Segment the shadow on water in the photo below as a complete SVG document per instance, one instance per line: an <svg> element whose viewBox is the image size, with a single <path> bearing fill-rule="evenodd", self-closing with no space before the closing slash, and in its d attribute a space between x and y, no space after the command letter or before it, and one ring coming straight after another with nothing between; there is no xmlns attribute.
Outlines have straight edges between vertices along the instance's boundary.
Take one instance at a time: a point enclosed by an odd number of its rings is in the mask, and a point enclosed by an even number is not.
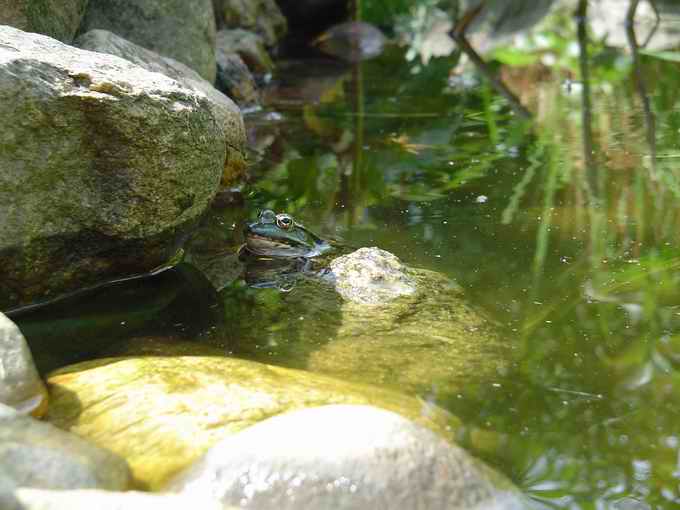
<svg viewBox="0 0 680 510"><path fill-rule="evenodd" d="M203 336L224 329L224 313L216 292L202 274L189 265L181 264L156 275L136 278L104 285L57 301L48 305L9 314L10 318L17 323L27 339L39 370L43 374L68 364L95 358L121 340L153 334L159 337L199 339Z"/></svg>

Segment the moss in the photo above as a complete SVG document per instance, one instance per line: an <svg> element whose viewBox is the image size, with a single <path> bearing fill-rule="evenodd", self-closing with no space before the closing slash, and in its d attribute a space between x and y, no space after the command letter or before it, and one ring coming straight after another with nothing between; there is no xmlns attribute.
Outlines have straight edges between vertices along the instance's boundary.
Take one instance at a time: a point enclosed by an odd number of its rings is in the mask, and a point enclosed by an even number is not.
<svg viewBox="0 0 680 510"><path fill-rule="evenodd" d="M451 442L461 422L447 413L411 397L376 387L353 384L323 376L230 358L198 356L161 357L148 356L139 358L115 358L83 363L64 368L48 376L52 400L47 421L87 438L127 459L136 479L152 489L160 488L168 478L194 461L219 440L271 416L290 410L335 403L370 404L399 413L433 430Z"/></svg>

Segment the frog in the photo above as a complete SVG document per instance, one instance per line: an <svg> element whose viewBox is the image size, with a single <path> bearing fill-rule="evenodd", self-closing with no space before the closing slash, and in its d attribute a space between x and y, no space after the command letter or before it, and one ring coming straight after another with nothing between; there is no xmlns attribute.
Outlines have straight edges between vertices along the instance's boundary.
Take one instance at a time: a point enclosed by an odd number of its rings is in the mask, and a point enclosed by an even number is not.
<svg viewBox="0 0 680 510"><path fill-rule="evenodd" d="M286 213L277 213L268 209L259 213L257 221L246 226L244 230L245 243L242 249L248 254L259 258L308 259L319 256L332 250L332 245L299 223L290 215Z"/></svg>
<svg viewBox="0 0 680 510"><path fill-rule="evenodd" d="M338 245L325 240L298 222L288 213L277 213L268 209L260 212L256 221L247 225L244 230L245 242L239 253L239 258L245 265L245 280L249 286L259 288L275 288L284 292L292 290L300 276L328 277L329 273L326 254L333 253L338 249Z"/></svg>

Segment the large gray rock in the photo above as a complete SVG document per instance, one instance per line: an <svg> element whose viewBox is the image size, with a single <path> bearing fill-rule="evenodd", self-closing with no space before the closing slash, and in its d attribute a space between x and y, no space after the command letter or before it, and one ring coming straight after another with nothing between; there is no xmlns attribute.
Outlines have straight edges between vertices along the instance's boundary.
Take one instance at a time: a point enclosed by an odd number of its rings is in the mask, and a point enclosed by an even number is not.
<svg viewBox="0 0 680 510"><path fill-rule="evenodd" d="M394 413L368 406L334 405L300 410L265 420L217 444L197 463L168 484L166 489L187 494L211 494L226 504L239 505L243 508L276 508L280 510L332 509L367 510L400 508L409 509L525 509L516 489L505 479L468 455L465 451L447 442L432 432Z"/></svg>
<svg viewBox="0 0 680 510"><path fill-rule="evenodd" d="M74 435L64 432L49 424L38 421L30 417L4 412L0 414L0 474L4 493L8 487L28 487L48 489L75 489L94 488L112 490L124 490L129 486L130 474L126 462L107 450L97 447Z"/></svg>
<svg viewBox="0 0 680 510"><path fill-rule="evenodd" d="M6 404L22 412L30 412L37 416L44 414L47 409L47 391L36 370L30 350L19 328L3 314L0 312L0 403Z"/></svg>
<svg viewBox="0 0 680 510"><path fill-rule="evenodd" d="M212 0L90 0L80 29L81 33L94 29L105 29L164 56L171 57L191 67L212 84L215 78L215 21Z"/></svg>
<svg viewBox="0 0 680 510"><path fill-rule="evenodd" d="M239 109L231 99L216 89L195 71L187 66L171 58L162 56L152 51L135 44L108 31L95 29L81 35L76 40L74 44L82 49L115 55L126 59L149 71L161 73L174 79L184 86L204 93L212 103L216 114L221 120L224 126L227 146L227 155L225 173L232 175L243 170L245 158L243 151L245 144L245 130L242 117Z"/></svg>
<svg viewBox="0 0 680 510"><path fill-rule="evenodd" d="M225 28L241 28L250 30L262 36L266 45L273 46L287 33L287 22L275 0L213 0L218 29Z"/></svg>
<svg viewBox="0 0 680 510"><path fill-rule="evenodd" d="M195 343L191 356L181 355L187 348L179 341L160 349L162 356L152 354L154 346L145 341L146 346L128 346L127 352L144 352L138 357L106 358L65 367L48 376L51 398L47 419L54 425L70 431L118 454L129 462L135 481L152 490L157 490L178 472L190 466L220 440L268 417L302 407L329 404L368 404L396 411L450 439L461 422L435 406L402 394L367 385L356 385L306 372L254 363L230 357L215 356L215 347L206 350Z"/></svg>
<svg viewBox="0 0 680 510"><path fill-rule="evenodd" d="M89 0L0 0L0 25L9 25L22 30L46 35L67 43L72 41L79 26Z"/></svg>
<svg viewBox="0 0 680 510"><path fill-rule="evenodd" d="M18 510L134 510L184 510L192 508L203 510L228 510L222 505L208 496L186 496L170 494L153 494L135 491L117 492L98 490L79 490L59 491L25 488L19 488L12 493L15 503L14 508Z"/></svg>
<svg viewBox="0 0 680 510"><path fill-rule="evenodd" d="M199 218L217 191L226 156L224 129L207 98L160 74L151 73L121 58L75 49L46 37L3 26L0 30L0 254L0 309L23 304L115 277L147 271L167 261L177 251L177 244L188 228Z"/></svg>

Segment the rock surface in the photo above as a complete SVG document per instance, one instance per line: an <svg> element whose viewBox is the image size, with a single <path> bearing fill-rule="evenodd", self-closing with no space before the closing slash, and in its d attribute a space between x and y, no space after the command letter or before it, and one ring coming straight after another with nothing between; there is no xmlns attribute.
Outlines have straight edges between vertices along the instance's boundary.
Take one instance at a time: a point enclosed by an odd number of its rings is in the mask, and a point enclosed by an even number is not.
<svg viewBox="0 0 680 510"><path fill-rule="evenodd" d="M38 421L30 417L5 412L0 414L0 476L4 481L3 486L40 488L47 489L75 489L94 488L112 490L124 490L129 486L130 474L126 462L109 451L95 446L76 436L67 433L49 424Z"/></svg>
<svg viewBox="0 0 680 510"><path fill-rule="evenodd" d="M194 0L190 2L183 0L97 0L89 2L80 30L81 34L93 29L104 29L164 56L173 58L187 65L212 84L215 78L215 20L211 0Z"/></svg>
<svg viewBox="0 0 680 510"><path fill-rule="evenodd" d="M8 25L29 32L34 32L46 35L66 43L71 43L81 22L88 0L0 0L0 25Z"/></svg>
<svg viewBox="0 0 680 510"><path fill-rule="evenodd" d="M397 411L451 438L458 421L443 411L418 400L378 388L350 384L322 376L230 358L216 357L166 357L149 356L137 358L112 358L72 365L49 375L51 398L48 420L56 426L76 433L124 457L129 463L136 481L156 490L171 476L190 465L218 441L257 422L282 412L305 407L337 403L369 404Z"/></svg>
<svg viewBox="0 0 680 510"><path fill-rule="evenodd" d="M330 264L336 290L347 301L364 304L381 304L386 303L398 297L411 295L416 292L416 283L407 273L407 269L396 256L386 251L374 247L372 248L361 248L347 255L336 258Z"/></svg>
<svg viewBox="0 0 680 510"><path fill-rule="evenodd" d="M149 71L158 72L172 78L188 89L192 89L204 93L212 104L216 117L220 119L224 127L227 150L227 154L223 179L234 179L242 174L245 169L245 156L243 151L245 144L245 130L242 116L238 108L231 99L216 89L195 71L187 66L171 58L162 56L152 51L130 42L108 31L95 29L79 36L75 42L76 46L86 50L115 55L123 58Z"/></svg>
<svg viewBox="0 0 680 510"><path fill-rule="evenodd" d="M241 108L250 109L259 106L260 102L260 95L253 77L248 68L240 56L236 53L229 53L222 47L218 47L216 53L217 72L216 87L234 100Z"/></svg>
<svg viewBox="0 0 680 510"><path fill-rule="evenodd" d="M192 508L199 510L230 510L209 496L197 495L186 496L171 494L153 494L132 491L124 492L117 492L98 490L80 490L58 491L24 488L19 488L12 493L16 504L15 509L20 510L151 510L186 510Z"/></svg>
<svg viewBox="0 0 680 510"><path fill-rule="evenodd" d="M47 410L48 397L46 388L39 376L29 348L24 337L18 327L2 313L0 313L0 402L14 408L23 413L30 413L37 417L44 415Z"/></svg>
<svg viewBox="0 0 680 510"><path fill-rule="evenodd" d="M157 73L151 73L120 58L71 48L45 36L30 34L8 27L0 27L0 144L4 148L0 153L0 247L0 309L25 304L108 279L147 271L167 261L177 251L177 244L190 225L199 218L217 191L225 160L225 134L206 98Z"/></svg>
<svg viewBox="0 0 680 510"><path fill-rule="evenodd" d="M267 46L273 46L287 33L287 22L280 10L275 0L213 0L217 22L217 28L242 28L255 32L261 36Z"/></svg>
<svg viewBox="0 0 680 510"><path fill-rule="evenodd" d="M512 370L514 357L512 344L506 340L501 329L471 304L456 283L436 272L407 267L405 275L414 283L416 291L382 304L369 304L344 300L331 285L316 277L300 277L290 292L261 290L250 297L250 305L241 309L238 317L231 321L229 343L232 352L239 357L316 372L350 381L389 386L403 392L444 399L455 397L461 390L472 391L471 386L503 382ZM370 297L372 291L370 286L361 289ZM380 279L377 288L382 291Z"/></svg>
<svg viewBox="0 0 680 510"><path fill-rule="evenodd" d="M199 462L170 482L166 489L187 494L211 494L224 503L245 508L275 508L283 510L341 509L372 510L376 508L435 509L519 509L524 507L518 493L507 480L485 467L460 448L450 444L432 432L394 413L368 406L334 405L300 410L271 418L255 425L217 444Z"/></svg>
<svg viewBox="0 0 680 510"><path fill-rule="evenodd" d="M218 56L221 52L224 54L235 53L239 55L251 71L256 74L263 75L272 72L274 68L274 64L269 55L265 47L262 37L254 33L241 29L228 30L224 29L217 32L216 41L216 45Z"/></svg>

